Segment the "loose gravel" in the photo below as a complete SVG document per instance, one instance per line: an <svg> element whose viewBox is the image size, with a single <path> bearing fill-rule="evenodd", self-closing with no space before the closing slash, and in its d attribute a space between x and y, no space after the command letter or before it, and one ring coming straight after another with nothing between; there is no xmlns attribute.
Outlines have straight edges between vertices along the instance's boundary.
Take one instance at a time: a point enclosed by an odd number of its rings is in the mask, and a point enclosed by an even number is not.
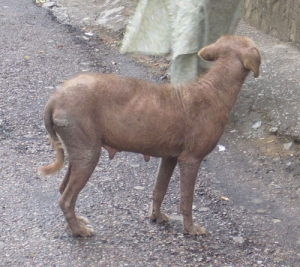
<svg viewBox="0 0 300 267"><path fill-rule="evenodd" d="M209 235L201 237L187 237L182 234L182 219L178 211L179 197L179 174L176 168L162 209L171 216L170 224L156 225L147 218L158 162L154 157L146 164L142 156L128 153L119 153L112 162L104 152L93 175L77 200L77 213L87 217L94 226L97 233L93 238L75 238L71 236L57 202L59 196L58 187L66 169L51 177L39 177L36 172L39 166L50 163L55 157L49 144L42 120L44 104L60 83L82 71L94 71L114 73L160 82L160 74L128 57L121 56L115 48L116 42L107 43L95 36L86 38L81 31L57 23L47 11L26 0L8 1L0 0L1 31L0 92L0 173L0 256L0 266L223 266L300 266L299 213L299 151L296 143L287 151L282 150L282 142L273 134L262 139L247 138L232 118L220 143L225 147L225 151L214 150L202 164L195 192L194 217L196 222L206 227ZM248 90L241 92L242 98L248 95Z"/></svg>

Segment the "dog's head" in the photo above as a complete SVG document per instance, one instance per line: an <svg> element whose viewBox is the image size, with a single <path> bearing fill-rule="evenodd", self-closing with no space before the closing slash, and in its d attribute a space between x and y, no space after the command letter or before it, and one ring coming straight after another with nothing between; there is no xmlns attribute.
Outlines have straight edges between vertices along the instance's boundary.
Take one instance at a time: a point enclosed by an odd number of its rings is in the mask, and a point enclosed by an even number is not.
<svg viewBox="0 0 300 267"><path fill-rule="evenodd" d="M203 48L197 54L203 59L207 61L215 61L221 58L228 58L229 61L231 57L238 57L242 61L244 68L253 71L255 79L259 76L259 70L261 62L261 57L260 53L258 49L255 45L253 41L246 37L240 36L223 36L214 43Z"/></svg>

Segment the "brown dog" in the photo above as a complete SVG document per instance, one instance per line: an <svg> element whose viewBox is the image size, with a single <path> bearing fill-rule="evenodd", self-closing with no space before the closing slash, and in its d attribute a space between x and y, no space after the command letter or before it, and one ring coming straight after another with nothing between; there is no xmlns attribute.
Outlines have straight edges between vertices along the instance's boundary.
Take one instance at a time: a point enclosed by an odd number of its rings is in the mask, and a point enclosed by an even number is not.
<svg viewBox="0 0 300 267"><path fill-rule="evenodd" d="M46 128L49 133L52 144L56 152L56 161L48 166L41 167L40 172L45 175L51 174L62 168L64 160L64 147L69 155L69 165L65 177L60 186L60 195L59 204L74 236L91 236L93 232L86 219L75 215L75 204L79 193L85 185L95 168L99 159L102 147L106 148L112 160L117 151L127 151L144 154L146 161L152 156L162 158L153 193L153 204L150 218L160 223L167 221L167 216L160 210L173 170L178 162L181 178L180 186L181 192L180 208L183 215L184 234L195 235L206 233L203 228L193 223L192 212L192 206L195 183L201 160L213 150L222 134L230 112L245 79L251 69L254 73L254 77L258 77L261 60L260 53L251 40L245 37L231 36L224 36L215 43L205 47L197 53L205 60L216 62L206 75L197 81L187 85L173 87L169 84L158 85L131 78L123 78L113 75L82 74L66 82L55 92L46 105L44 118Z"/></svg>

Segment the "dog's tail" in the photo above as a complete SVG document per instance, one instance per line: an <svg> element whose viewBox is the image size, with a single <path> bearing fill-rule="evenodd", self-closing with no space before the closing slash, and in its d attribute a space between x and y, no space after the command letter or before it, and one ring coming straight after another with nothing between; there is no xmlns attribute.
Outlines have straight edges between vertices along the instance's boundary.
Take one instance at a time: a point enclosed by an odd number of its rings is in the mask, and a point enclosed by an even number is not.
<svg viewBox="0 0 300 267"><path fill-rule="evenodd" d="M56 153L56 157L55 161L51 164L46 166L43 166L39 168L38 173L41 175L50 175L58 171L63 167L64 161L64 147L62 142L53 128L54 123L53 122L53 105L51 99L50 99L46 105L44 115L44 119L46 130L48 131L50 139L52 146Z"/></svg>

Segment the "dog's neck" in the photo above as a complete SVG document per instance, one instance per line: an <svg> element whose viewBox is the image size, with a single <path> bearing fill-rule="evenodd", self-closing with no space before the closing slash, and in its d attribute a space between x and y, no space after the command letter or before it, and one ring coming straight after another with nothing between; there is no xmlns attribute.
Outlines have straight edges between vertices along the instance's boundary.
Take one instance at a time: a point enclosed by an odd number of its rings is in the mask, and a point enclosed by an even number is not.
<svg viewBox="0 0 300 267"><path fill-rule="evenodd" d="M229 113L232 108L235 102L245 80L250 70L245 69L241 61L236 58L235 60L231 60L230 62L226 59L219 59L213 66L197 83L209 85L211 89L216 91L216 93L228 109Z"/></svg>

